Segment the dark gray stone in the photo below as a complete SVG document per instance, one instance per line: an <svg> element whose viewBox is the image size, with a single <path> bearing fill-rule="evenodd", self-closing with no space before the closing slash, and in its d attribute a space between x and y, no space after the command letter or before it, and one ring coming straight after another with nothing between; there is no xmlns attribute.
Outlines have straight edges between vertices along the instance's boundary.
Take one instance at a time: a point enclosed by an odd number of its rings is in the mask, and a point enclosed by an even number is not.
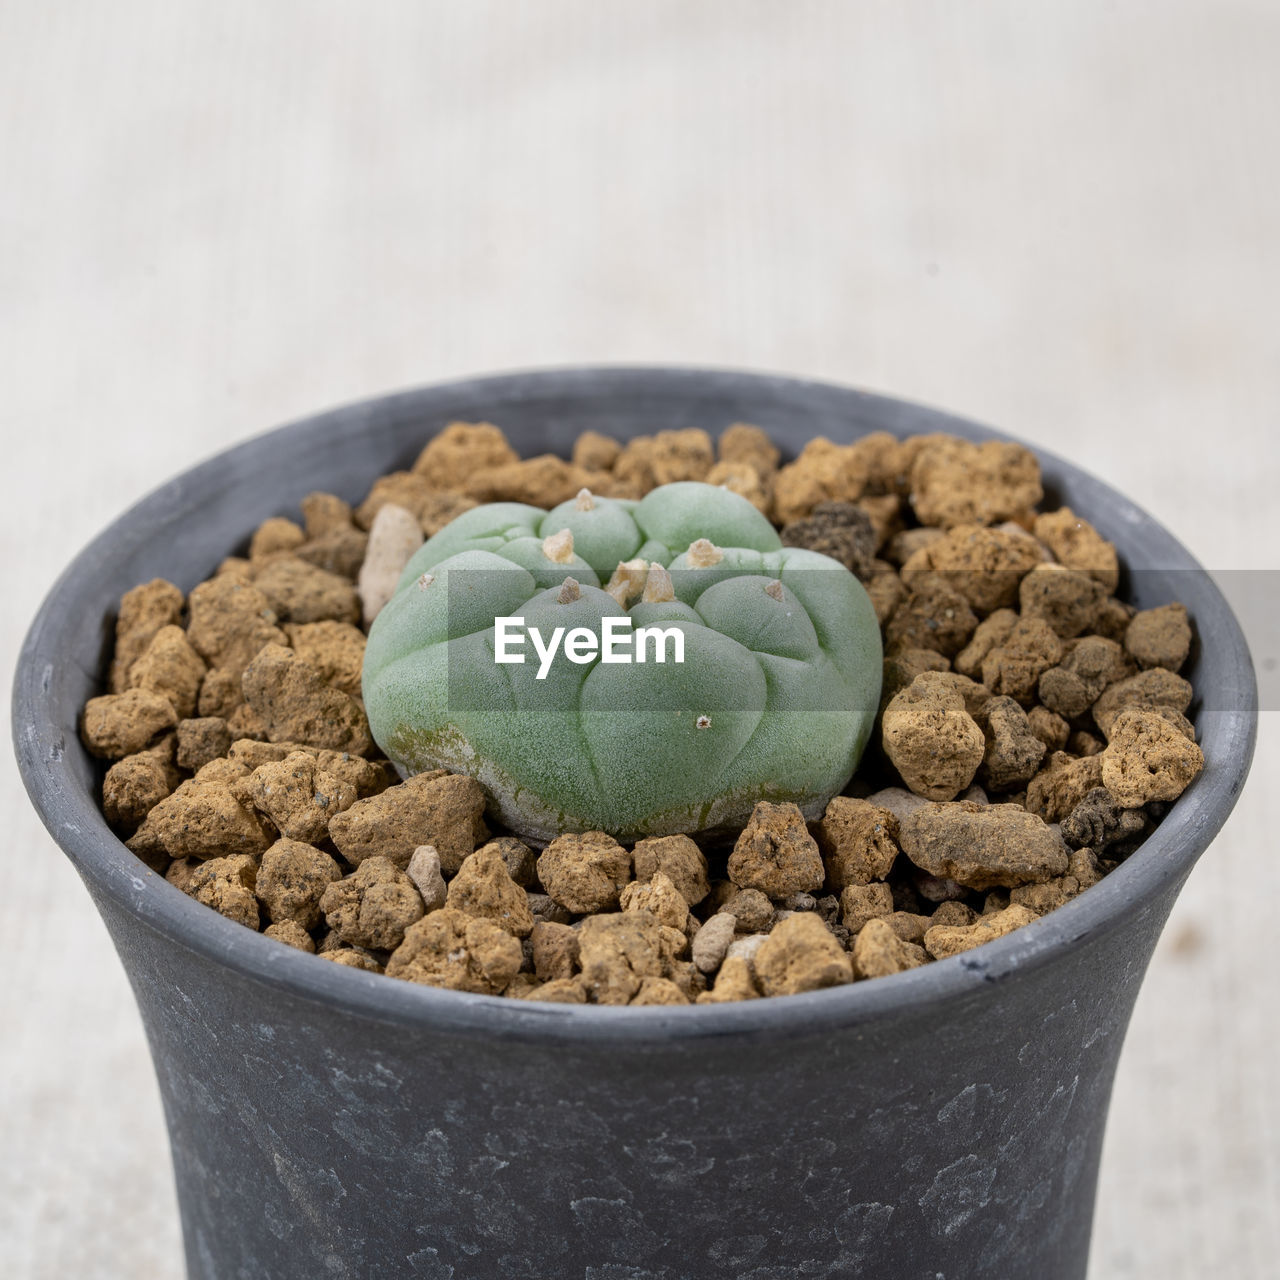
<svg viewBox="0 0 1280 1280"><path fill-rule="evenodd" d="M696 370L584 369L476 379L383 398L292 425L212 458L145 499L90 544L57 582L31 628L16 674L13 705L15 747L32 800L89 887L127 968L147 1026L169 1123L191 1276L211 1280L331 1276L360 1278L582 1277L586 1280L683 1280L688 1277L1080 1278L1085 1269L1100 1145L1116 1060L1142 976L1176 892L1229 813L1249 767L1257 719L1253 668L1236 620L1212 581L1170 535L1113 489L1042 453L1051 501L1067 502L1119 545L1139 606L1183 600L1200 633L1190 669L1207 768L1138 853L1102 883L1054 914L981 950L879 981L783 999L680 1010L537 1005L427 989L319 961L228 922L147 871L107 829L97 802L98 770L77 741L77 713L100 680L118 596L156 575L190 588L267 515L288 514L315 488L358 501L378 474L410 463L429 434L455 418L500 422L522 454L561 451L587 426L621 437L668 427L757 422L792 453L818 432L844 442L868 431L947 431L982 440L999 434L935 411L837 387L781 378Z"/></svg>

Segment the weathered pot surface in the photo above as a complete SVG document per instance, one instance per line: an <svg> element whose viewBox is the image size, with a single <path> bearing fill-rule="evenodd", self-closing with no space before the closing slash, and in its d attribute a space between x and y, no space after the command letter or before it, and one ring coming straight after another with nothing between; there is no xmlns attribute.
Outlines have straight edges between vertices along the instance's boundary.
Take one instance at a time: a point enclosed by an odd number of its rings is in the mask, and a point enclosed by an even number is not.
<svg viewBox="0 0 1280 1280"><path fill-rule="evenodd" d="M756 422L791 454L817 433L842 442L873 430L1005 437L943 413L845 388L777 377L692 369L576 369L478 378L387 397L311 418L226 451L145 498L90 544L58 580L31 627L16 674L13 706L15 747L33 802L86 883L125 963L148 1029L169 1125L192 1277L579 1277L595 1280L677 1280L684 1277L1079 1277L1085 1272L1099 1154L1115 1064L1145 967L1178 889L1231 810L1249 767L1257 719L1253 670L1239 626L1211 579L1171 535L1112 488L1041 452L1049 500L1068 504L1116 543L1130 574L1120 590L1142 606L1182 599L1199 632L1189 669L1206 770L1137 853L1101 883L1053 914L977 951L885 979L794 997L677 1009L556 1006L445 992L321 962L223 919L150 872L110 833L97 802L98 770L77 741L77 713L99 684L119 595L156 575L190 589L260 522L320 488L358 501L376 475L408 464L426 437L453 419L497 421L521 453L563 452L585 427L624 437L666 427Z"/></svg>

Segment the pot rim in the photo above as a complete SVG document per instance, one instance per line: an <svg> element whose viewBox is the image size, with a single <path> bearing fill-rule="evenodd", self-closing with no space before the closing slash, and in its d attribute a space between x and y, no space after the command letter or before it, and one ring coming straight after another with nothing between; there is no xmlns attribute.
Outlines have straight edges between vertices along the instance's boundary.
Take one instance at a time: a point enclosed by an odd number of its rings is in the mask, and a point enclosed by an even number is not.
<svg viewBox="0 0 1280 1280"><path fill-rule="evenodd" d="M1124 927L1127 913L1143 909L1169 881L1184 877L1230 815L1251 763L1257 724L1257 689L1247 643L1226 599L1188 550L1151 516L1114 489L1049 451L1032 449L1047 471L1075 472L1100 487L1118 524L1153 528L1162 544L1160 568L1194 571L1201 615L1207 605L1218 617L1214 649L1201 653L1201 666L1224 674L1229 695L1213 711L1201 711L1197 728L1206 758L1205 769L1139 849L1097 885L1042 918L978 949L889 977L798 995L716 1005L634 1008L548 1004L442 990L325 962L240 926L190 898L145 866L108 827L96 796L77 782L67 757L81 751L76 722L69 730L46 713L45 697L61 638L50 622L83 583L112 561L113 549L172 519L214 469L269 442L277 448L335 421L358 422L372 414L409 407L418 416L429 399L474 395L499 405L536 395L628 395L656 385L669 393L715 387L787 401L812 401L849 420L852 406L875 420L868 429L952 431L976 439L1017 440L1010 435L940 410L828 382L753 372L687 366L608 365L549 368L463 378L367 399L291 422L208 457L133 504L77 554L50 589L26 636L16 668L12 701L13 739L24 784L43 822L88 884L174 944L291 997L381 1021L423 1024L458 1035L541 1041L662 1042L820 1032L975 996L985 985L1048 963L1088 936Z"/></svg>

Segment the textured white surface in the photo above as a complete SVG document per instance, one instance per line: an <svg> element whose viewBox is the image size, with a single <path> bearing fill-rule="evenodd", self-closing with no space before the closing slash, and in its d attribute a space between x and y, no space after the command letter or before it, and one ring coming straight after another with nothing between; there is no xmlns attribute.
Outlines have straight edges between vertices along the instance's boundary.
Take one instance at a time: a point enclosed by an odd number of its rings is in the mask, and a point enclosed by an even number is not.
<svg viewBox="0 0 1280 1280"><path fill-rule="evenodd" d="M1133 495L1215 569L1275 569L1277 539L1280 229L1280 9L1270 0L1043 0L1040 4L716 0L376 2L12 2L0 7L0 325L5 670L40 597L67 558L124 505L197 458L277 422L346 400L447 375L551 362L668 361L763 367L853 382L961 410L1067 454ZM1182 897L1142 996L1121 1069L1102 1176L1093 1275L1138 1280L1276 1276L1280 1267L1280 1106L1268 780L1280 767L1275 711L1266 715L1252 787ZM7 753L1 771L10 871L0 903L7 961L0 997L0 1252L10 1277L174 1278L180 1249L158 1098L128 987L87 897L29 809ZM1258 660L1277 662L1274 583L1262 574L1245 580Z"/></svg>

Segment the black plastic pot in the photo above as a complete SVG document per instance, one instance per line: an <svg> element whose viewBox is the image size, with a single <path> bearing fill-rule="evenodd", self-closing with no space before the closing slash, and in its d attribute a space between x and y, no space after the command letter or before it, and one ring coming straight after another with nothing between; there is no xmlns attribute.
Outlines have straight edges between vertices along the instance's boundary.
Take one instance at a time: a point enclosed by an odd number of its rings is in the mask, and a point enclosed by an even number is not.
<svg viewBox="0 0 1280 1280"><path fill-rule="evenodd" d="M1191 668L1206 769L1143 847L1108 879L1046 918L980 950L887 979L795 997L713 1007L628 1009L542 1005L433 990L322 962L226 921L147 871L108 830L97 803L97 770L77 741L77 714L103 673L113 610L123 590L158 575L190 588L266 516L287 511L314 488L359 500L377 474L409 463L427 436L453 419L498 421L523 454L564 450L588 426L623 437L667 427L757 422L793 451L816 433L844 441L871 430L951 432L982 440L999 434L935 411L841 388L773 377L695 370L589 368L455 382L330 412L250 441L198 466L138 504L84 550L54 587L30 630L17 672L13 705L16 749L33 802L87 884L126 966L148 1030L169 1125L191 1276L208 1280L308 1277L577 1277L616 1280L698 1277L1063 1278L1084 1275L1105 1114L1125 1028L1155 942L1180 886L1229 813L1250 765L1256 722L1256 688L1245 639L1217 587L1165 530L1115 491L1052 456L1041 455L1051 499L1072 505L1119 545L1138 604L1185 601L1200 633Z"/></svg>

